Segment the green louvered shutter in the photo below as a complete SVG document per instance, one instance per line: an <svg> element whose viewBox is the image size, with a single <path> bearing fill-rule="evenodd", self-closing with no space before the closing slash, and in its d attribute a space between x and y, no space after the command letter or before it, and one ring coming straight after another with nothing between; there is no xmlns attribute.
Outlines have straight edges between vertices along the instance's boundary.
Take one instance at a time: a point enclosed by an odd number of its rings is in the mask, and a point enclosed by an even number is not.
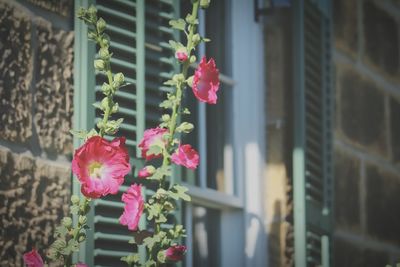
<svg viewBox="0 0 400 267"><path fill-rule="evenodd" d="M305 266L309 267L322 266L326 267L332 265L331 253L332 211L333 184L332 155L332 138L333 106L331 56L331 9L329 0L300 0L293 2L294 18L295 56L294 71L295 75L294 82L295 93L294 103L295 135L293 157L294 215L295 265L301 267Z"/></svg>
<svg viewBox="0 0 400 267"><path fill-rule="evenodd" d="M86 1L76 0L75 5L76 9L83 5L95 4L98 10L98 15L106 20L107 24L106 32L111 38L110 50L113 54L111 65L113 72L124 72L128 86L123 86L114 98L120 105L119 112L114 116L125 118L117 136L125 136L127 145L131 159L131 164L135 167L140 165L139 152L136 147L143 134L145 123L145 107L144 40L144 0L108 0ZM78 257L90 266L108 266L113 267L126 265L120 261L121 257L137 250L136 245L128 244L131 234L126 227L119 224L119 218L123 210L123 204L121 200L121 195L134 180L131 174L126 177L126 182L121 188L119 194L100 199L95 199L88 219L90 228L85 246L86 250ZM76 88L74 97L76 106L80 107L75 113L76 128L91 129L102 116L100 112L93 112L92 102L102 100L101 86L107 78L102 74L94 75L93 62L95 55L95 47L86 37L86 28L81 21L76 20L75 26L76 34L76 61L75 70ZM79 184L74 180L74 191L79 193ZM105 136L109 139L113 138Z"/></svg>
<svg viewBox="0 0 400 267"><path fill-rule="evenodd" d="M168 46L168 40L175 39L176 35L168 26L168 21L179 13L177 1L157 0L75 0L75 7L76 11L80 6L96 5L99 17L103 17L107 23L106 33L110 36L111 40L110 50L113 54L111 65L113 72L124 72L128 86L122 87L114 99L119 103L120 108L116 116L125 118L117 135L126 137L132 166L138 168L144 163L136 146L142 137L145 128L153 127L158 123L162 111L158 105L169 89L161 83L170 78L177 67L174 63L173 55ZM123 210L121 195L134 180L133 174L126 177L126 182L121 188L119 194L95 200L89 218L89 224L91 228L88 232L85 250L78 258L91 266L107 266L111 267L126 266L119 258L139 249L128 242L132 235L125 226L120 226L118 220ZM95 48L92 42L88 42L86 28L82 22L76 19L75 24L76 45L75 50L75 80L76 88L74 96L75 114L75 129L90 129L102 116L100 112L95 111L91 103L102 100L101 86L106 78L101 74L94 75L93 60L95 56ZM74 193L78 193L80 188L79 183L74 180L73 187ZM81 145L76 141L76 146Z"/></svg>
<svg viewBox="0 0 400 267"><path fill-rule="evenodd" d="M179 9L178 0L147 0L145 7L146 20L145 25L145 61L146 67L145 71L146 83L146 128L153 127L159 124L159 120L163 111L159 107L160 102L166 98L166 93L172 89L163 85L163 82L171 78L177 69L176 61L169 45L168 40L177 40L177 31L172 30L169 25L169 20L174 19L179 13Z"/></svg>

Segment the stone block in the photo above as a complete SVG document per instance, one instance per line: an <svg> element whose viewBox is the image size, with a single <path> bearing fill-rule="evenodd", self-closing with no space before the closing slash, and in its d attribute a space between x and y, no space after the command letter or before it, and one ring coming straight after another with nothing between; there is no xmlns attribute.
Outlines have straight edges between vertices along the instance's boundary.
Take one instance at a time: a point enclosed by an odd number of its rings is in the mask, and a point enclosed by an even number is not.
<svg viewBox="0 0 400 267"><path fill-rule="evenodd" d="M367 182L366 180L367 193L366 197L367 217L367 228L369 234L381 240L390 241L400 246L400 241L398 237L400 236L400 214L398 211L398 207L400 207L400 175L383 171L376 166L371 165L366 168L366 174Z"/></svg>
<svg viewBox="0 0 400 267"><path fill-rule="evenodd" d="M357 30L358 22L358 16L357 11L358 5L358 1L338 0L334 0L333 3L334 32L336 46L346 51L357 53L358 46L358 42L359 34Z"/></svg>
<svg viewBox="0 0 400 267"><path fill-rule="evenodd" d="M51 152L67 154L72 152L73 148L72 141L72 137L69 131L72 127L73 103L73 32L53 29L50 24L42 20L37 20L37 33L38 39L37 62L36 92L34 97L35 101L35 111L34 120L36 129L42 149Z"/></svg>
<svg viewBox="0 0 400 267"><path fill-rule="evenodd" d="M335 221L336 227L349 229L360 230L360 185L359 187L360 179L360 163L358 159L336 149L335 154L335 198L334 196L335 204L334 203L335 211Z"/></svg>
<svg viewBox="0 0 400 267"><path fill-rule="evenodd" d="M25 142L32 134L32 121L31 117L32 111L32 95L30 91L33 69L33 55L31 43L31 31L32 25L28 14L23 9L16 5L10 4L6 1L0 1L0 98L0 138L11 141L18 142Z"/></svg>
<svg viewBox="0 0 400 267"><path fill-rule="evenodd" d="M37 6L58 14L65 17L69 17L72 13L73 1L69 0L27 0Z"/></svg>
<svg viewBox="0 0 400 267"><path fill-rule="evenodd" d="M364 19L363 23L364 33L364 45L366 58L385 72L393 76L399 74L399 62L400 58L399 53L399 28L395 18L385 11L381 9L371 1L365 1L363 5Z"/></svg>
<svg viewBox="0 0 400 267"><path fill-rule="evenodd" d="M384 94L373 82L366 78L361 76L351 68L341 66L338 70L338 87L339 99L337 104L339 108L337 110L340 122L340 128L345 137L351 140L354 144L368 149L383 156L387 156L387 146L385 121Z"/></svg>
<svg viewBox="0 0 400 267"><path fill-rule="evenodd" d="M395 163L400 163L400 101L394 98L390 98L390 123L391 139L391 143L390 143L392 150L392 158Z"/></svg>
<svg viewBox="0 0 400 267"><path fill-rule="evenodd" d="M3 147L0 147L0 175L1 179L0 188L0 226L0 238L0 266L22 266L22 254L34 247L38 248L42 255L44 255L44 248L47 248L51 243L56 223L62 217L67 215L71 184L70 167L34 158L29 155L13 153Z"/></svg>

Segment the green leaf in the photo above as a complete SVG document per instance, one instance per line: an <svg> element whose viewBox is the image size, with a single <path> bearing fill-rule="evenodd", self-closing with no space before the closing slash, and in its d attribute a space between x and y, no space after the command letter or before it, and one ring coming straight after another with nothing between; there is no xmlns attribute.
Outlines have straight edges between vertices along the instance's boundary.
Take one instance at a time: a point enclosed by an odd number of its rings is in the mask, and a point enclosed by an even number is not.
<svg viewBox="0 0 400 267"><path fill-rule="evenodd" d="M94 136L98 135L97 131L94 129L91 130L87 133L86 138L87 139Z"/></svg>
<svg viewBox="0 0 400 267"><path fill-rule="evenodd" d="M56 237L61 236L59 237L65 238L66 234L67 236L68 230L64 225L61 225L56 227L54 236Z"/></svg>
<svg viewBox="0 0 400 267"><path fill-rule="evenodd" d="M70 133L77 138L81 139L85 139L87 135L87 131L85 130L70 130Z"/></svg>
<svg viewBox="0 0 400 267"><path fill-rule="evenodd" d="M135 263L139 263L140 259L140 257L138 253L132 253L126 256L122 257L121 256L121 261L122 261L126 262L129 266Z"/></svg>
<svg viewBox="0 0 400 267"><path fill-rule="evenodd" d="M149 179L156 180L161 180L164 176L167 177L172 175L171 166L163 166L161 167L156 169L155 173L151 176L147 178Z"/></svg>
<svg viewBox="0 0 400 267"><path fill-rule="evenodd" d="M182 112L183 114L190 115L191 113L188 108L184 108Z"/></svg>
<svg viewBox="0 0 400 267"><path fill-rule="evenodd" d="M70 213L73 214L77 215L79 211L79 206L75 205L74 205L70 207Z"/></svg>
<svg viewBox="0 0 400 267"><path fill-rule="evenodd" d="M185 30L186 24L185 20L184 20L180 18L181 19L175 20L171 20L169 21L169 25L173 28L183 31Z"/></svg>
<svg viewBox="0 0 400 267"><path fill-rule="evenodd" d="M165 100L159 104L159 107L164 108L166 109L174 107L173 106L173 101L169 100Z"/></svg>
<svg viewBox="0 0 400 267"><path fill-rule="evenodd" d="M188 191L188 188L185 187L180 185L174 185L172 189L169 192L169 196L174 199L177 200L180 198L186 201L191 201L191 197L188 194L184 193Z"/></svg>
<svg viewBox="0 0 400 267"><path fill-rule="evenodd" d="M95 108L102 110L103 110L103 109L100 103L98 102L96 102L92 104Z"/></svg>
<svg viewBox="0 0 400 267"><path fill-rule="evenodd" d="M189 133L194 129L194 125L191 123L186 122L182 122L176 129L177 132Z"/></svg>

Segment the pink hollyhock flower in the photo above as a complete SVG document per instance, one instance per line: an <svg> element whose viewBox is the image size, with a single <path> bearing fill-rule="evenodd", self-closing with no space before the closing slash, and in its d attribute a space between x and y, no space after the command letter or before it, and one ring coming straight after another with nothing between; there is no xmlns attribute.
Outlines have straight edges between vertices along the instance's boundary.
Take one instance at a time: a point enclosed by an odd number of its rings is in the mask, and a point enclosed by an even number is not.
<svg viewBox="0 0 400 267"><path fill-rule="evenodd" d="M29 267L43 267L44 265L44 263L41 257L38 252L34 249L31 250L31 251L24 254L23 255L23 260L26 266Z"/></svg>
<svg viewBox="0 0 400 267"><path fill-rule="evenodd" d="M216 67L214 59L212 58L206 63L206 57L203 57L200 62L196 70L194 75L192 89L194 94L199 101L205 102L211 104L216 104L217 98L216 92L218 91L219 87L219 72Z"/></svg>
<svg viewBox="0 0 400 267"><path fill-rule="evenodd" d="M78 178L81 183L81 191L86 197L93 198L97 198L111 194L116 194L120 186L124 180L124 176L128 174L131 168L129 161L129 157L128 152L125 146L125 138L116 138L110 142L99 136L93 136L86 141L81 147L76 150L72 162L72 171Z"/></svg>
<svg viewBox="0 0 400 267"><path fill-rule="evenodd" d="M150 176L155 173L155 168L152 166L147 166L145 167L140 170L139 169L138 176L140 178L146 178Z"/></svg>
<svg viewBox="0 0 400 267"><path fill-rule="evenodd" d="M141 185L133 184L128 188L127 192L122 195L122 200L125 204L124 208L124 212L120 218L120 223L123 225L127 225L129 230L136 231L138 226L139 220L144 208L144 201L141 192Z"/></svg>
<svg viewBox="0 0 400 267"><path fill-rule="evenodd" d="M193 149L190 145L186 144L187 145L179 145L178 149L172 154L171 158L172 162L173 162L178 165L182 165L190 169L196 169L199 163L199 156L196 150Z"/></svg>
<svg viewBox="0 0 400 267"><path fill-rule="evenodd" d="M156 128L151 128L144 131L144 135L142 140L141 141L138 146L141 149L142 153L142 157L146 159L146 160L150 160L161 156L161 153L157 154L149 154L147 153L151 145L153 145L156 141L160 141L159 140L164 142L162 138L164 134L168 133L168 129L158 127Z"/></svg>
<svg viewBox="0 0 400 267"><path fill-rule="evenodd" d="M88 265L83 263L78 263L74 266L77 267L88 267Z"/></svg>
<svg viewBox="0 0 400 267"><path fill-rule="evenodd" d="M165 250L165 255L167 260L172 261L178 261L182 260L186 252L186 246L180 245L174 245Z"/></svg>
<svg viewBox="0 0 400 267"><path fill-rule="evenodd" d="M175 59L176 57L180 62L184 62L188 59L188 55L186 51L181 50L177 50L179 51L176 51L175 55Z"/></svg>

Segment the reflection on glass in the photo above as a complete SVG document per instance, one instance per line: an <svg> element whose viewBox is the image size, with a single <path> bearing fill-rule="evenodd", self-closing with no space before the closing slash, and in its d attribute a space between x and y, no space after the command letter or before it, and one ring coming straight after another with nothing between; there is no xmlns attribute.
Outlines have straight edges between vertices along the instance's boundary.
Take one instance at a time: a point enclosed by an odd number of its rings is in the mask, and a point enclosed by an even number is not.
<svg viewBox="0 0 400 267"><path fill-rule="evenodd" d="M220 223L220 212L216 210L203 207L199 206L193 206L193 223L192 227L193 231L192 233L193 239L193 267L205 267L220 266L220 231L219 227Z"/></svg>

